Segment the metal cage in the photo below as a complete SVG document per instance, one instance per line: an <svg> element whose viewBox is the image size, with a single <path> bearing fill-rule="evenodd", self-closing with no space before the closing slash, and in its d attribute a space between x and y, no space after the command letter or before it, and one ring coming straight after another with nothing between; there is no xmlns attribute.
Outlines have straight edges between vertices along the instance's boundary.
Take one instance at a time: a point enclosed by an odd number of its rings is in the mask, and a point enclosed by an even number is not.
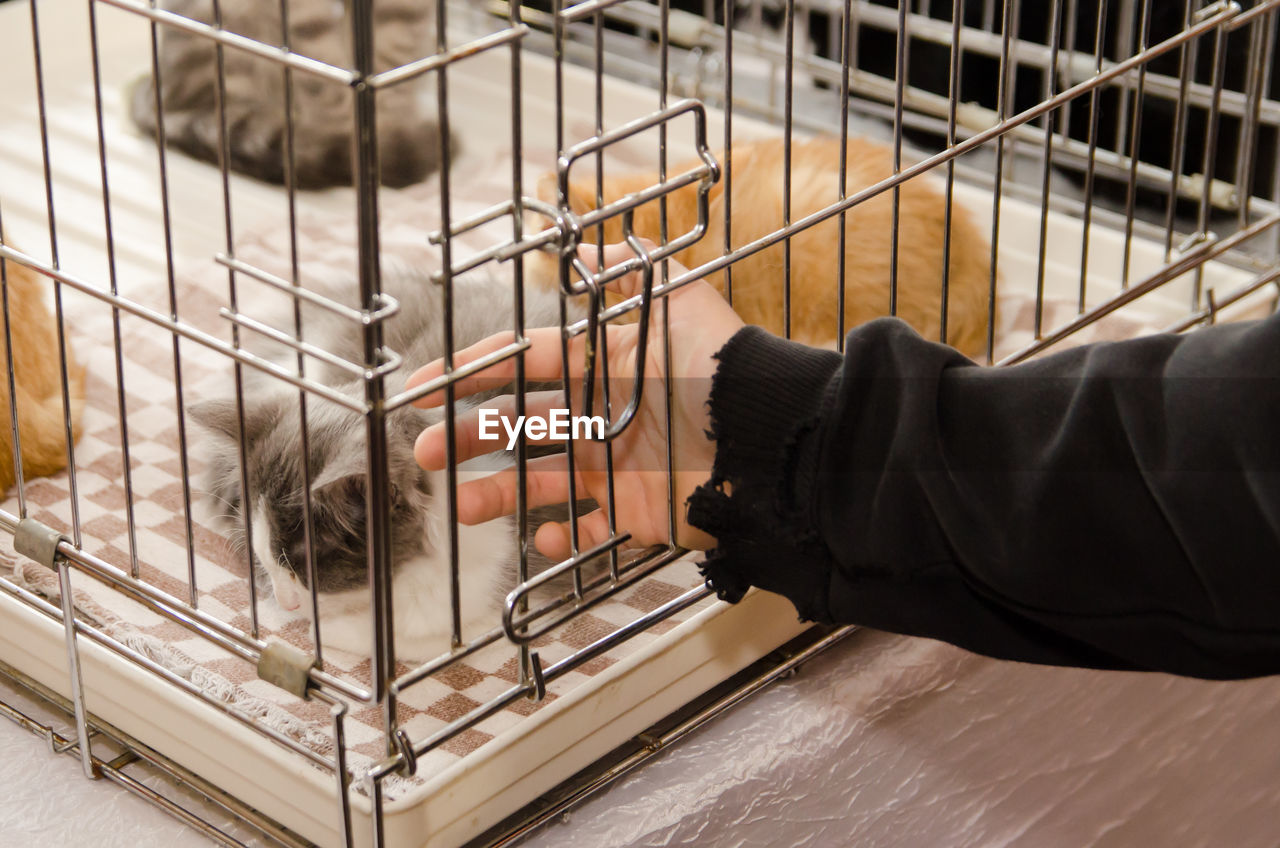
<svg viewBox="0 0 1280 848"><path fill-rule="evenodd" d="M990 247L982 355L989 364L1010 364L1088 336L1098 326L1157 301L1140 326L1178 331L1273 310L1280 275L1280 71L1274 62L1279 1L1162 4L1151 0L585 0L578 2L438 2L431 11L434 42L390 65L380 54L378 2L346 0L340 57L307 54L290 41L298 3L280 0L276 39L257 40L224 25L218 1L205 21L181 11L193 7L144 0L32 1L2 12L28 25L6 37L26 46L6 57L23 92L18 120L0 156L6 351L15 362L16 320L9 309L13 273L36 272L53 301L58 340L75 348L83 325L105 334L113 357L89 361L90 390L103 399L116 458L85 463L73 438L75 363L63 345L57 368L67 470L54 486L25 474L19 403L9 405L17 473L0 525L15 537L16 561L36 561L53 581L0 577L1 598L35 612L63 632L69 688L63 696L10 655L0 656L9 678L59 703L74 717L75 739L11 706L4 712L80 758L88 777L107 777L197 824L217 840L242 843L123 770L143 759L249 823L254 838L303 845L307 841L98 712L102 693L81 677L86 651L136 667L159 684L212 709L325 776L333 807L326 814L339 844L391 844L383 826L385 787L510 707L543 699L554 684L676 616L710 605L699 584L635 607L548 660L545 644L625 594L664 579L685 553L675 546L630 552L625 529L539 574L529 569L531 519L522 505L514 524L511 590L480 633L464 628L455 462L444 485L448 644L411 664L396 663L389 420L428 390L444 388L477 370L454 369L443 378L404 392L404 350L394 350L383 336L397 307L386 284L398 260L432 257L422 278L444 302L440 331L449 358L460 346L454 339L454 290L473 273L505 275L516 304L540 260L558 256L553 288L565 337L597 332L602 321L639 319L660 326L668 293L704 275L722 273L732 302L734 273L758 253L785 250L776 290L785 305L781 331L804 309L828 308L834 346L842 345L844 307L794 303L792 242L807 230L839 221L840 246L830 245L843 284L844 221L857 207L888 198L893 233L884 314L895 313L904 187L931 180L943 198L948 222L965 207ZM220 554L241 580L216 603L202 594L203 562L219 544L200 516L196 466L210 459L198 449L185 411L206 385L230 378L237 403L238 463L247 466L245 401L266 384L298 412L304 455L309 443L307 405L341 407L360 423L351 434L366 456L367 597L372 619L370 664L357 676L326 661L323 615L292 631L292 647L259 620L271 603L254 577L253 545ZM516 838L849 632L809 631L474 840L492 845ZM157 96L157 146L126 128L114 69L140 62L163 90L163 43L176 32L209 50L216 141L213 169L194 167L166 144L165 109ZM75 593L91 584L144 613L201 660L236 665L313 706L311 719L325 725L320 749L260 715L217 699ZM413 143L431 147L440 163L427 207L408 204L384 182L394 152L379 140L387 99L408 86L435 104L436 131ZM665 208L656 248L641 257L654 270L642 297L615 305L598 294L617 269L594 274L570 256L642 205L654 201ZM235 56L278 79L280 188L234 176L236 138L254 118L239 113L225 71ZM843 155L823 208L793 215L793 153L802 138L874 137L893 167L885 177L848 191ZM300 186L296 103L302 88L337 92L351 188L316 196ZM747 210L708 200L714 184L731 197L743 138L782 137L780 225L744 241L730 234ZM405 720L406 699L483 652L501 650L508 659L503 687L460 699L463 706L429 730ZM724 237L701 266L672 275L665 261L718 225ZM602 185L643 160L657 178L647 188L606 204ZM315 342L314 318L338 322L359 340L360 357L347 358ZM695 225L667 233L665 205L683 188L697 187ZM520 308L510 308L512 341L479 364L523 360L527 326ZM465 195L499 149L504 190L482 202ZM268 209L276 225L248 251L243 208ZM596 186L596 212L572 208L570 172ZM300 244L299 234L321 203L338 223ZM155 443L168 443L165 498L153 497ZM358 738L367 761L353 782L353 714L378 732ZM85 41L68 47L59 35L68 15L82 16ZM626 403L597 399L613 429L627 426ZM360 388L354 394L315 376L325 368L338 369ZM283 324L260 308L262 292L284 298ZM543 169L556 175L558 192L541 197L532 186ZM1007 335L996 313L1025 315L1021 336ZM308 546L313 523L308 464L302 462ZM194 271L184 256L203 259L200 296L183 280ZM482 78L497 93L486 102L466 82ZM355 799L367 805L369 828L353 825ZM524 442L513 452L521 476L529 460ZM327 238L342 244L332 257L317 247ZM542 591L554 576L565 580L551 597Z"/></svg>

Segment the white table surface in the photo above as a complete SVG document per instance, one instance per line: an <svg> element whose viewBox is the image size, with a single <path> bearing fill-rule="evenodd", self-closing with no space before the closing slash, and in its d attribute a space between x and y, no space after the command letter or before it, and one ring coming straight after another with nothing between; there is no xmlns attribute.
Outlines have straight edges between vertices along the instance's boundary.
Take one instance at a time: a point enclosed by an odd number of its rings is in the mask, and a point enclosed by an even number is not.
<svg viewBox="0 0 1280 848"><path fill-rule="evenodd" d="M716 846L1127 846L1140 845L1274 847L1280 839L1280 679L1213 684L1161 675L1056 669L987 660L935 642L864 631L707 725L525 843L538 848L593 848L630 845ZM0 755L9 768L0 777L0 844L8 846L147 848L211 844L191 829L104 781L89 782L72 756L53 755L42 741L7 721L0 721Z"/></svg>

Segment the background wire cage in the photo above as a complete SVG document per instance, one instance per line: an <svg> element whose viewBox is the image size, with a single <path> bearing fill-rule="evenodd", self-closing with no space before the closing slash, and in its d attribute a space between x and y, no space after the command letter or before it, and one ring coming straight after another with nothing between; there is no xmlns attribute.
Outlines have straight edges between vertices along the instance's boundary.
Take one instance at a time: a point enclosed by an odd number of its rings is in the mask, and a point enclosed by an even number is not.
<svg viewBox="0 0 1280 848"><path fill-rule="evenodd" d="M88 364L106 434L66 451L71 470L54 484L20 477L0 524L18 537L17 550L51 571L32 571L21 558L4 595L61 626L76 740L58 738L91 774L138 789L123 772L126 761L102 753L94 732L163 767L282 842L394 843L404 835L383 822L386 787L452 747L465 753L494 733L482 729L561 685L565 694L620 646L650 637L711 603L706 588L670 577L683 552L674 547L625 553L621 534L551 570L566 580L556 596L521 561L509 578L520 589L481 628L469 630L458 589L467 558L460 552L453 497L456 471L436 495L448 503L447 622L440 652L400 664L390 645L392 600L389 421L421 392L401 391L405 355L383 338L396 306L389 282L407 276L449 302L468 274L496 274L515 294L559 264L545 291L559 294L593 288L569 262L538 265L540 257L600 240L607 224L647 200L673 204L680 188L698 187L696 226L659 235L651 296L620 306L563 294L560 318L568 333L590 332L595 313L621 319L707 272L732 274L758 253L787 251L777 275L787 333L793 316L791 240L858 207L892 197L891 280L881 312L895 307L903 187L927 180L943 198L948 216L968 214L990 244L981 357L1012 364L1068 341L1165 328L1179 331L1274 309L1280 169L1277 164L1276 2L756 2L441 3L433 10L434 42L391 66L379 59L376 2L349 0L349 52L337 56L306 55L286 35L264 41L135 0L90 0L72 45L67 3L38 2L4 11L28 24L8 62L20 74L25 117L5 136L4 268L35 270L51 294L73 348L93 333L111 355ZM311 624L293 625L293 651L268 638L288 630L254 579L249 543L243 553L222 549L200 515L196 466L207 462L183 412L201 393L228 387L237 399L238 451L245 464L244 400L265 380L294 408L327 404L347 409L362 430L366 458L372 655L366 668L336 664ZM81 685L82 658L103 649L326 776L325 833L299 836L262 817L165 754L164 746L112 725L94 672ZM215 170L153 145L127 126L119 86L125 72L164 77L161 44L176 31L212 48L216 81L230 55L255 57L261 73L280 77L281 190L231 175L236 132L226 81L215 83L218 150ZM732 197L735 151L749 139L782 135L780 226L745 242L730 235L691 273L672 276L662 261L718 223L720 234L735 232L731 204L712 209L706 193L713 184ZM351 189L315 195L299 188L295 88L306 84L341 93ZM809 134L875 138L894 166L881 180L846 189L846 162L831 163L830 199L818 210L792 214L792 152ZM444 167L419 193L384 186L393 156L381 121L392 93L414 87L436 102L438 128L419 144L434 147ZM281 691L253 713L246 700L218 700L149 638L163 633L197 662L251 670ZM750 667L656 737L672 739L847 632L808 635L786 658ZM563 190L571 171L604 201L603 181L626 170L656 174L646 193L607 204L603 215L572 208ZM644 758L651 744L620 751L554 797L567 804ZM344 322L361 343L352 359L313 342L307 323L321 312ZM415 703L415 695L449 673L481 675L485 688ZM8 674L58 699L19 656L5 655ZM521 357L525 325L518 310L508 308L517 339L491 359ZM799 632L780 627L723 677ZM202 595L207 559L221 557L220 597ZM315 376L327 367L348 373L360 390L352 395ZM61 356L59 391L69 410L75 365ZM484 835L519 834L546 806ZM505 661L491 675L468 664L501 649ZM545 196L534 187L543 171L555 171L561 191ZM844 313L830 306L831 342L838 346ZM526 549L529 519L517 519L514 544ZM414 724L445 700L454 706Z"/></svg>

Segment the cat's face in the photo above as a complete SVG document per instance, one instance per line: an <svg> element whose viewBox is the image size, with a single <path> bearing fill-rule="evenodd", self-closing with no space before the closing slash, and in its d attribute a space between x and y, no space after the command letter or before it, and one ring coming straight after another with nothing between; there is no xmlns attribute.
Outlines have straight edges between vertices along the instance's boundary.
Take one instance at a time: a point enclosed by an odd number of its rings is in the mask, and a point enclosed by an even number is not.
<svg viewBox="0 0 1280 848"><path fill-rule="evenodd" d="M239 419L234 400L215 400L192 405L188 413L214 436L205 487L232 537L243 542L246 514L255 562L270 578L276 602L285 610L309 609L308 531L305 514L302 440L296 395L282 394L245 398L245 469L248 480L247 493L243 491L239 443ZM314 397L308 401L308 466L310 474L310 571L320 598L358 594L368 603L368 524L366 507L367 465L363 421L359 415ZM429 543L426 518L431 499L427 477L412 460L412 442L423 423L412 413L392 416L388 419L392 552L392 568L424 553Z"/></svg>

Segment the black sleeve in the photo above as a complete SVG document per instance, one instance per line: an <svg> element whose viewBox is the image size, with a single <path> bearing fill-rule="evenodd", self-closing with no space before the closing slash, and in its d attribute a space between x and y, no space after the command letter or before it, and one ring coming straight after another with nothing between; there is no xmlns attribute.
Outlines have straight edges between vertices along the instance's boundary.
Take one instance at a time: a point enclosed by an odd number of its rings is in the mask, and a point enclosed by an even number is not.
<svg viewBox="0 0 1280 848"><path fill-rule="evenodd" d="M881 319L850 332L844 357L777 339L756 328L743 329L721 349L710 403L717 453L712 479L689 499L689 521L719 539L703 568L710 584L723 599L736 600L752 585L785 595L806 620L859 624L947 641L990 656L1038 663L1165 671L1214 679L1280 673L1280 320L1280 314L1264 321L1081 347L1012 368L981 368L949 348L923 340L898 320Z"/></svg>

